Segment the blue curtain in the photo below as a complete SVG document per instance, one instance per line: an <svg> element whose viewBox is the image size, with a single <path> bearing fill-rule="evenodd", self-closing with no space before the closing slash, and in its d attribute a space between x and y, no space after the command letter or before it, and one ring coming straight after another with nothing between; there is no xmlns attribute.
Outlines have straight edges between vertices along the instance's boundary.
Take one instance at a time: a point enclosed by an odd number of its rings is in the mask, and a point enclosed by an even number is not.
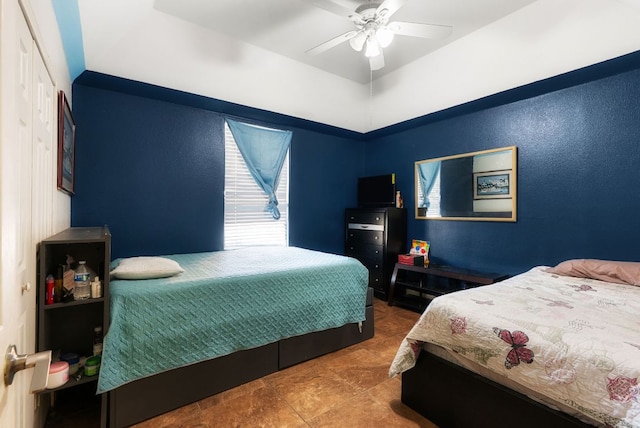
<svg viewBox="0 0 640 428"><path fill-rule="evenodd" d="M246 124L229 119L226 119L241 154L251 174L256 182L269 198L268 203L265 210L271 213L275 220L280 219L280 212L277 206L278 202L275 193L278 185L280 174L292 137L292 131L284 131Z"/></svg>
<svg viewBox="0 0 640 428"><path fill-rule="evenodd" d="M420 164L418 169L419 173L420 182L422 191L424 203L424 207L429 208L430 204L429 197L428 197L433 187L436 178L439 173L440 169L440 162L425 162Z"/></svg>

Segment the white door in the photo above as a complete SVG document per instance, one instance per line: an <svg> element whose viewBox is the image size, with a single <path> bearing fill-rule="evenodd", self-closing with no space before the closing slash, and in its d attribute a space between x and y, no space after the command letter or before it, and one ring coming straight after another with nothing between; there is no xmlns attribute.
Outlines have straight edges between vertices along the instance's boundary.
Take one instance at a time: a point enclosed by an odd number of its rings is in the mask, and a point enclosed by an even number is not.
<svg viewBox="0 0 640 428"><path fill-rule="evenodd" d="M34 168L33 158L40 149L34 150L43 134L38 124L34 134L34 123L52 121L53 110L38 118L38 100L39 90L43 101L54 96L50 78L41 88L37 84L34 93L34 81L38 82L43 76L43 64L17 0L0 0L0 60L0 251L0 352L4 362L4 353L12 343L20 354L35 352L36 250L34 242L42 237L32 234L32 223L42 224L37 218L32 219L32 184L40 188L39 178L32 180ZM32 427L34 423L34 397L28 390L33 370L16 373L12 386L6 386L0 382L0 427ZM50 122L51 132L55 132L55 125ZM52 165L44 174L52 174ZM47 148L51 152L51 140ZM40 235L45 230L37 230Z"/></svg>
<svg viewBox="0 0 640 428"><path fill-rule="evenodd" d="M32 179L31 206L31 247L34 251L38 243L53 234L53 213L54 195L56 191L57 137L56 109L57 97L52 80L38 50L34 44L33 54L32 105L33 128L32 149L32 162L31 175ZM35 254L33 260L35 264ZM35 299L31 301L35 304Z"/></svg>

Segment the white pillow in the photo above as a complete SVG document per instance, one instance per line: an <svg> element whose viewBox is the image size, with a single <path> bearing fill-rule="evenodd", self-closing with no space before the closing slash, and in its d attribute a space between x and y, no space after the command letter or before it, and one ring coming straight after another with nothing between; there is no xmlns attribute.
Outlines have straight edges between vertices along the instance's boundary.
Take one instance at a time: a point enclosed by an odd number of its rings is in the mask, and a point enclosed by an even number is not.
<svg viewBox="0 0 640 428"><path fill-rule="evenodd" d="M146 257L145 256L122 259L116 268L110 272L111 276L120 279L147 279L171 277L184 271L176 261L167 258L159 257Z"/></svg>

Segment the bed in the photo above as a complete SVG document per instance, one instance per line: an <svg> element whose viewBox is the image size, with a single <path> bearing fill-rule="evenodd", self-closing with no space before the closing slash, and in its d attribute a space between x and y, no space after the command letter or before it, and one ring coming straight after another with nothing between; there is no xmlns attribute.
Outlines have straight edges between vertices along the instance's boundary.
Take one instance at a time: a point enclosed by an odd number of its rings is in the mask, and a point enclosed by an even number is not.
<svg viewBox="0 0 640 428"><path fill-rule="evenodd" d="M640 427L640 287L640 263L587 260L571 260L552 268L540 266L496 284L457 292L434 299L401 344L390 369L390 376L402 375L402 401L442 427L489 426L493 427L512 426L524 427L549 426L558 427L587 426Z"/></svg>
<svg viewBox="0 0 640 428"><path fill-rule="evenodd" d="M127 426L309 359L373 337L372 293L368 286L368 271L360 262L352 258L293 247L261 247L254 250L238 250L164 256L158 259L177 265L175 275L164 278L138 279L113 279L110 284L110 301L111 319L108 332L104 339L101 368L98 383L98 393L108 393L110 427ZM113 261L116 272L128 261Z"/></svg>

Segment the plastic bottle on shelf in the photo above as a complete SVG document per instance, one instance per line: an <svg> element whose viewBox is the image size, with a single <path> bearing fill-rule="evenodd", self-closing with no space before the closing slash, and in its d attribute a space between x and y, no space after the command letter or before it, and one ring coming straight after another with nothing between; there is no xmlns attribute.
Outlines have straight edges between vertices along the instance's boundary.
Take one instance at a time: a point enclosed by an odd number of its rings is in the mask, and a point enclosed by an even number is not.
<svg viewBox="0 0 640 428"><path fill-rule="evenodd" d="M45 280L46 292L46 303L47 305L52 304L55 302L55 283L53 275L49 274L46 278Z"/></svg>
<svg viewBox="0 0 640 428"><path fill-rule="evenodd" d="M99 355L101 355L102 352L103 342L102 327L98 326L94 328L93 354L94 356Z"/></svg>
<svg viewBox="0 0 640 428"><path fill-rule="evenodd" d="M100 280L98 276L95 276L93 282L91 282L91 299L100 298L102 294L102 288Z"/></svg>
<svg viewBox="0 0 640 428"><path fill-rule="evenodd" d="M63 284L64 266L60 264L57 269L56 275L54 279L54 303L58 303L62 302L63 290Z"/></svg>
<svg viewBox="0 0 640 428"><path fill-rule="evenodd" d="M84 300L90 298L90 285L89 281L90 277L90 274L86 266L86 261L79 261L79 264L75 272L74 277L74 300Z"/></svg>
<svg viewBox="0 0 640 428"><path fill-rule="evenodd" d="M400 191L396 191L396 208L403 208L403 199Z"/></svg>

